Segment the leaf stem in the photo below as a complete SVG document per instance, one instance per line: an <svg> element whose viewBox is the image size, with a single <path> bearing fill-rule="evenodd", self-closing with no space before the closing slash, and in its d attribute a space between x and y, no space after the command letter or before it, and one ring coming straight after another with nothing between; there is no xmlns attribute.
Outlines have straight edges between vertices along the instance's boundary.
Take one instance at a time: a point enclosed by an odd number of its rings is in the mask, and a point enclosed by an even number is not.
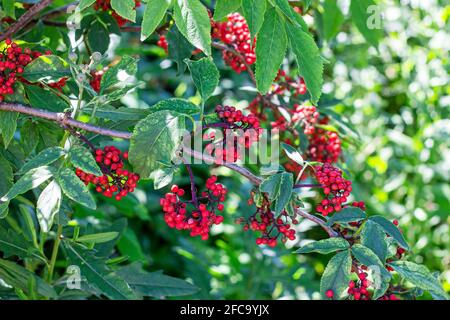
<svg viewBox="0 0 450 320"><path fill-rule="evenodd" d="M63 229L62 225L58 225L57 233L52 251L52 254L50 263L47 276L47 280L50 284L52 282L54 270L59 250L60 244L62 237L62 233Z"/></svg>

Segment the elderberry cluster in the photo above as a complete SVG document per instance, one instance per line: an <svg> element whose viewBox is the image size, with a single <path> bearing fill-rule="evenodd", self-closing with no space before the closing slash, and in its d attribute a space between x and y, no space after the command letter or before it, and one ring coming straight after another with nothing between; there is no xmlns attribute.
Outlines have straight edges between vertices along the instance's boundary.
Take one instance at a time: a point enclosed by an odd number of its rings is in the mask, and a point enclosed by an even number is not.
<svg viewBox="0 0 450 320"><path fill-rule="evenodd" d="M291 96L297 97L297 96L306 94L307 88L303 78L298 78L294 79L288 75L284 70L279 70L277 75L272 86L272 93L279 95L285 94L289 92Z"/></svg>
<svg viewBox="0 0 450 320"><path fill-rule="evenodd" d="M160 201L164 214L164 220L170 228L174 228L178 230L189 230L191 237L200 236L202 240L208 240L210 229L212 225L218 225L222 223L224 218L216 213L224 210L224 201L228 190L221 184L217 182L217 176L212 176L206 180L206 191L201 192L201 197L198 198L196 194L192 194L192 201L182 201L181 198L185 195L185 191L176 185L171 186L171 192L167 193Z"/></svg>
<svg viewBox="0 0 450 320"><path fill-rule="evenodd" d="M166 37L163 35L162 34L159 38L159 40L157 42L157 46L161 47L167 54L168 52L168 45L169 47Z"/></svg>
<svg viewBox="0 0 450 320"><path fill-rule="evenodd" d="M253 65L256 61L255 47L256 39L251 40L251 37L248 25L244 17L238 13L233 13L227 16L227 21L223 22L216 22L212 21L212 37L220 40L237 52L244 58L245 62L233 52L226 50L223 51L223 58L226 64L230 66L234 70L239 74L247 69L246 65Z"/></svg>
<svg viewBox="0 0 450 320"><path fill-rule="evenodd" d="M86 173L79 168L76 169L76 174L87 186L91 183L95 185L95 190L100 193L109 198L113 197L118 201L134 191L140 179L139 175L124 169L124 164L123 159L128 160L128 152L122 153L120 150L113 146L106 146L103 150L99 149L95 150L95 159L102 170L104 176L94 176L96 175Z"/></svg>
<svg viewBox="0 0 450 320"><path fill-rule="evenodd" d="M118 24L121 27L130 21L126 19L117 14L112 8L111 5L111 0L96 0L96 2L94 5L94 9L98 11L99 10L100 10L111 13L111 14ZM137 8L141 6L141 0L135 0L135 8Z"/></svg>
<svg viewBox="0 0 450 320"><path fill-rule="evenodd" d="M341 210L343 205L347 200L347 198L352 190L352 185L351 181L344 179L342 175L342 171L328 163L326 163L322 166L315 166L315 175L318 182L322 185L323 191L326 196L319 205L316 206L316 211L326 216L333 212L337 212Z"/></svg>
<svg viewBox="0 0 450 320"><path fill-rule="evenodd" d="M317 128L314 133L309 136L308 159L319 162L328 163L333 163L337 162L342 151L341 142L339 135L335 132L329 131L321 128ZM328 118L320 119L320 124L328 124Z"/></svg>

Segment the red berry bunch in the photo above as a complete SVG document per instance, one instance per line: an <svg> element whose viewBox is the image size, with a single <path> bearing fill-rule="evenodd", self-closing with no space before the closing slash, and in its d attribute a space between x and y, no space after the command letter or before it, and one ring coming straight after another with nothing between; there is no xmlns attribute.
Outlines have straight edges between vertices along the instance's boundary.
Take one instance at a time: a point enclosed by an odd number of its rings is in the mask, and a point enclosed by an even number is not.
<svg viewBox="0 0 450 320"><path fill-rule="evenodd" d="M124 169L124 164L123 159L128 160L128 152L122 153L120 150L113 146L106 146L103 150L98 148L95 152L95 158L101 169L104 174L103 176L96 176L85 172L78 168L76 170L76 175L88 186L90 182L96 186L95 190L100 193L109 198L114 197L118 201L134 191L140 178L139 175Z"/></svg>
<svg viewBox="0 0 450 320"><path fill-rule="evenodd" d="M193 194L191 201L182 201L181 198L185 195L185 191L176 185L171 186L171 192L166 194L160 201L164 214L164 220L170 228L174 228L178 230L190 230L191 237L200 236L202 240L208 240L210 229L212 225L218 225L222 223L224 218L216 213L224 210L224 201L228 190L221 184L217 182L217 176L211 176L206 182L206 191L201 192L201 197L197 199L197 195ZM192 209L188 207L193 207Z"/></svg>
<svg viewBox="0 0 450 320"><path fill-rule="evenodd" d="M322 185L323 191L326 197L316 208L316 210L326 216L333 212L337 212L341 210L343 205L347 200L347 198L352 190L352 185L351 181L344 179L341 170L332 166L331 164L325 163L324 165L315 167L315 173L317 181Z"/></svg>
<svg viewBox="0 0 450 320"><path fill-rule="evenodd" d="M101 88L101 83L103 76L108 69L108 67L106 67L101 70L96 71L92 71L91 74L92 80L91 78L90 84L94 91L95 91L98 93L100 92Z"/></svg>
<svg viewBox="0 0 450 320"><path fill-rule="evenodd" d="M62 92L62 88L65 87L65 86L67 82L67 78L61 78L60 80L52 83L49 83L48 86L57 90L61 92Z"/></svg>
<svg viewBox="0 0 450 320"><path fill-rule="evenodd" d="M238 73L246 70L246 64L251 65L255 63L256 61L255 47L256 39L251 40L251 37L247 22L243 16L238 13L233 13L227 16L227 21L223 22L212 22L213 29L212 34L213 38L219 39L224 43L231 47L241 55L245 60L245 62L239 57L232 52L225 50L223 52L223 58L226 64Z"/></svg>
<svg viewBox="0 0 450 320"><path fill-rule="evenodd" d="M299 78L295 79L287 75L287 73L283 70L279 70L278 74L274 81L272 88L272 93L277 95L281 95L285 94L289 92L292 96L297 97L297 96L306 94L307 88L303 78Z"/></svg>
<svg viewBox="0 0 450 320"><path fill-rule="evenodd" d="M112 8L111 5L111 0L96 0L96 2L94 5L94 9L97 10L101 10L107 12L111 12L112 15L117 22L120 27L121 27L130 21L126 19L117 14ZM141 6L141 0L135 0L135 8L137 8Z"/></svg>
<svg viewBox="0 0 450 320"><path fill-rule="evenodd" d="M367 274L368 273L364 272L357 273L358 277L358 281L350 281L349 283L349 287L347 291L348 294L355 300L370 300L370 295L368 289L371 283L370 282L367 278Z"/></svg>
<svg viewBox="0 0 450 320"><path fill-rule="evenodd" d="M300 124L304 128L304 132L306 135L310 135L314 134L315 130L315 125L318 121L319 115L315 106L310 106L294 104L294 110L292 118L292 122Z"/></svg>
<svg viewBox="0 0 450 320"><path fill-rule="evenodd" d="M340 156L342 150L341 143L339 136L336 132L328 131L317 127L313 134L309 135L308 159L319 162L328 163L333 163L337 162ZM320 124L328 124L328 118L320 119Z"/></svg>
<svg viewBox="0 0 450 320"><path fill-rule="evenodd" d="M162 48L163 48L166 53L168 53L168 43L166 37L163 35L162 34L157 42L157 45Z"/></svg>

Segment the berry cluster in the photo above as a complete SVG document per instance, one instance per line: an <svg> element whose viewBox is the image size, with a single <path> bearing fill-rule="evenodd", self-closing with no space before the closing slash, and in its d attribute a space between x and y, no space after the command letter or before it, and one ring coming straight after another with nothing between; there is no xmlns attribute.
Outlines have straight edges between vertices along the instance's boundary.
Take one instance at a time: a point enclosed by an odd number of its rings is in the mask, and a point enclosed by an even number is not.
<svg viewBox="0 0 450 320"><path fill-rule="evenodd" d="M278 95L284 95L288 93L295 97L306 94L307 88L303 78L299 78L295 79L287 75L287 73L283 70L279 70L277 77L276 77L272 86L272 93Z"/></svg>
<svg viewBox="0 0 450 320"><path fill-rule="evenodd" d="M347 291L348 294L355 300L370 300L370 295L368 289L371 283L370 282L367 278L367 274L366 272L362 272L358 273L357 271L358 280L356 281L350 281L349 283L349 287Z"/></svg>
<svg viewBox="0 0 450 320"><path fill-rule="evenodd" d="M113 146L106 146L103 150L99 149L95 150L95 159L101 168L104 175L102 176L96 176L85 172L78 168L76 170L76 175L88 186L90 182L96 186L95 190L100 193L109 198L114 197L118 201L134 191L140 178L139 175L124 169L124 160L128 159L128 153L126 152L122 153L120 150Z"/></svg>
<svg viewBox="0 0 450 320"><path fill-rule="evenodd" d="M158 42L157 40L157 45L162 48L163 48L166 53L168 53L168 43L166 37L163 35L162 34L159 38Z"/></svg>
<svg viewBox="0 0 450 320"><path fill-rule="evenodd" d="M234 70L239 74L247 69L246 65L253 65L256 61L255 47L256 39L251 40L251 37L248 25L244 17L238 13L233 13L227 16L227 21L223 22L216 22L212 21L212 37L220 40L224 43L229 46L235 51L239 53L242 57L237 56L236 54L230 51L226 50L223 51L223 58L226 64L230 66ZM242 62L242 58L246 60Z"/></svg>
<svg viewBox="0 0 450 320"><path fill-rule="evenodd" d="M98 93L100 92L101 88L101 83L103 76L108 69L108 67L106 67L101 70L96 71L92 71L91 74L92 80L91 78L90 84L94 91L95 91Z"/></svg>
<svg viewBox="0 0 450 320"><path fill-rule="evenodd" d="M94 5L94 9L98 11L99 10L105 11L106 12L110 12L111 14L117 22L120 27L121 27L130 21L126 19L117 14L112 8L111 5L111 0L96 0L96 2ZM137 8L141 6L141 0L135 0L135 8Z"/></svg>
<svg viewBox="0 0 450 320"><path fill-rule="evenodd" d="M202 192L200 199L193 193L191 201L183 202L180 198L184 196L185 191L176 185L173 185L170 192L160 199L160 204L165 214L164 219L167 224L170 228L174 228L178 230L190 230L191 237L200 236L203 241L208 239L211 226L221 224L224 220L223 216L217 215L216 211L222 212L224 209L223 201L224 202L228 190L221 184L217 182L217 176L211 176L206 182L206 191ZM190 211L188 205L194 207Z"/></svg>
<svg viewBox="0 0 450 320"><path fill-rule="evenodd" d="M256 207L257 209L255 213L247 219L243 218L236 219L236 223L240 224L244 224L243 231L248 231L250 230L260 232L261 236L256 239L256 245L267 245L270 247L275 247L280 236L281 240L284 244L287 240L296 240L295 230L291 226L296 225L300 222L294 217L290 217L285 210L276 217L270 206L270 202L265 196L261 205ZM249 205L254 203L253 199L249 200Z"/></svg>
<svg viewBox="0 0 450 320"><path fill-rule="evenodd" d="M301 126L302 126L306 135L311 135L315 133L315 125L318 121L319 117L319 113L317 111L316 107L314 106L301 105L295 104L292 118L292 122Z"/></svg>
<svg viewBox="0 0 450 320"><path fill-rule="evenodd" d="M317 166L315 169L316 180L322 185L324 194L326 195L326 198L322 200L321 204L316 206L316 211L326 216L333 212L341 211L343 205L347 200L347 198L352 190L352 185L351 181L344 179L342 175L342 171L339 169L334 167L328 163L326 163L322 166Z"/></svg>
<svg viewBox="0 0 450 320"><path fill-rule="evenodd" d="M315 161L326 163L333 163L337 162L342 152L341 141L338 134L335 132L325 130L321 128L317 128L314 132L309 138L308 159ZM327 124L329 119L325 118L320 120L320 124Z"/></svg>

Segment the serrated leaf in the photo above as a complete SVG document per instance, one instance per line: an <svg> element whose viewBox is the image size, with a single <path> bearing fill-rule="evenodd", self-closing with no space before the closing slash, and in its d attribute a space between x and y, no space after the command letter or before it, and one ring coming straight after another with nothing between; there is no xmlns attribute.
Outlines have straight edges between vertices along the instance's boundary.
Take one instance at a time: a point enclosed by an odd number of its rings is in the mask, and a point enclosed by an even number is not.
<svg viewBox="0 0 450 320"><path fill-rule="evenodd" d="M57 173L56 179L62 190L67 197L72 200L82 205L94 210L97 208L96 203L93 197L86 186L76 175L72 170L68 168L64 168Z"/></svg>
<svg viewBox="0 0 450 320"><path fill-rule="evenodd" d="M264 21L258 35L258 40L256 48L256 80L258 89L262 94L266 94L272 86L273 81L277 75L281 64L285 56L287 48L287 38L285 28L285 22L274 7L267 11L264 18Z"/></svg>
<svg viewBox="0 0 450 320"><path fill-rule="evenodd" d="M68 257L70 264L78 266L81 271L81 275L85 277L90 286L92 286L101 292L110 299L125 300L136 299L136 296L128 284L120 277L115 273L108 269L103 259L95 257L93 253L82 246L68 241L64 241L64 247Z"/></svg>
<svg viewBox="0 0 450 320"><path fill-rule="evenodd" d="M13 170L9 162L0 154L0 170L1 174L0 185L0 195L3 195L7 193L12 186L13 184Z"/></svg>
<svg viewBox="0 0 450 320"><path fill-rule="evenodd" d="M360 244L354 244L351 249L352 253L357 260L362 264L366 266L372 270L372 271L377 272L381 275L390 278L390 274L385 268L384 264L373 251L366 247Z"/></svg>
<svg viewBox="0 0 450 320"><path fill-rule="evenodd" d="M182 134L185 127L185 116L173 111L162 110L151 114L136 125L131 140L129 155L129 160L136 172L140 174L143 179L148 179L153 171L162 167L161 163L170 163L179 145Z"/></svg>
<svg viewBox="0 0 450 320"><path fill-rule="evenodd" d="M237 11L241 6L241 0L217 0L216 3L214 13L214 20L221 20L227 16L229 14Z"/></svg>
<svg viewBox="0 0 450 320"><path fill-rule="evenodd" d="M200 49L207 55L211 56L211 28L210 19L207 10L199 0L175 0L174 13L174 20L179 30L191 44Z"/></svg>
<svg viewBox="0 0 450 320"><path fill-rule="evenodd" d="M203 58L196 61L188 60L184 60L190 71L192 79L200 94L202 98L203 102L206 102L213 93L215 89L219 83L219 79L220 75L218 70L212 59L208 58Z"/></svg>
<svg viewBox="0 0 450 320"><path fill-rule="evenodd" d="M192 56L192 52L195 48L191 45L178 29L176 25L173 25L167 35L167 39L170 50L169 51L169 58L177 63L178 69L178 75L185 71L186 65L184 62L184 60Z"/></svg>
<svg viewBox="0 0 450 320"><path fill-rule="evenodd" d="M377 47L379 41L382 37L383 33L381 29L381 15L379 6L372 0L352 0L350 6L350 10L353 22L364 37L372 46ZM380 26L370 26L376 21L373 19L379 19Z"/></svg>
<svg viewBox="0 0 450 320"><path fill-rule="evenodd" d="M52 181L42 192L37 202L36 211L37 218L42 232L47 233L51 230L55 216L59 211L61 206L62 198L62 194L60 186L55 182L57 181Z"/></svg>
<svg viewBox="0 0 450 320"><path fill-rule="evenodd" d="M85 37L85 42L88 46L91 52L99 52L103 55L108 50L110 43L110 32L105 24L99 20L97 20L90 24L86 32Z"/></svg>
<svg viewBox="0 0 450 320"><path fill-rule="evenodd" d="M7 149L10 143L13 138L17 128L17 122L19 115L18 113L5 111L0 111L0 132L3 138L3 142L5 146L5 149Z"/></svg>
<svg viewBox="0 0 450 320"><path fill-rule="evenodd" d="M336 251L345 250L349 248L349 243L345 239L341 238L331 238L309 243L299 249L294 253L302 253L300 254L307 253L316 252L322 254L328 254Z"/></svg>
<svg viewBox="0 0 450 320"><path fill-rule="evenodd" d="M97 1L95 0L81 0L78 5L79 10L81 11L89 7L94 3Z"/></svg>
<svg viewBox="0 0 450 320"><path fill-rule="evenodd" d="M58 81L62 78L71 76L71 74L68 63L64 60L58 56L54 55L44 55L35 59L31 62L24 68L24 72L22 76L24 78L28 81L34 83L43 81L46 82L51 82Z"/></svg>
<svg viewBox="0 0 450 320"><path fill-rule="evenodd" d="M368 218L369 220L374 222L380 226L383 230L386 233L392 237L396 240L398 244L407 250L409 250L409 247L400 231L398 229L393 223L382 216L372 216Z"/></svg>
<svg viewBox="0 0 450 320"><path fill-rule="evenodd" d="M145 297L155 297L160 298L172 296L181 296L193 294L199 290L197 287L183 280L165 275L160 272L155 272L149 273L143 270L141 263L134 263L130 265L122 268L116 273L125 279L136 292Z"/></svg>
<svg viewBox="0 0 450 320"><path fill-rule="evenodd" d="M0 201L4 202L8 202L10 201L19 195L24 193L30 190L38 187L53 176L53 169L46 166L45 166L34 169L31 170L21 177L11 188L6 195L1 198Z"/></svg>
<svg viewBox="0 0 450 320"><path fill-rule="evenodd" d="M3 0L2 2L5 15L14 19L16 19L15 10L15 0Z"/></svg>
<svg viewBox="0 0 450 320"><path fill-rule="evenodd" d="M256 35L266 19L265 14L267 6L265 0L242 0L242 11L251 33L252 40Z"/></svg>
<svg viewBox="0 0 450 320"><path fill-rule="evenodd" d="M124 18L130 21L135 22L136 20L135 0L111 0L111 6L114 11L119 15Z"/></svg>
<svg viewBox="0 0 450 320"><path fill-rule="evenodd" d="M293 53L295 55L301 76L303 77L309 92L310 92L312 103L317 104L320 98L322 92L323 78L323 66L324 62L320 54L320 52L313 38L307 33L289 23L286 24L286 29Z"/></svg>
<svg viewBox="0 0 450 320"><path fill-rule="evenodd" d="M437 279L431 274L427 267L423 265L419 265L411 262L405 261L395 261L388 264L399 274L399 275L417 287L423 290L428 291L431 293L435 293L440 296L448 299L448 296Z"/></svg>
<svg viewBox="0 0 450 320"><path fill-rule="evenodd" d="M171 2L170 0L149 0L146 5L143 18L141 34L141 41L145 40L153 34L157 27L164 17L169 6L170 6Z"/></svg>
<svg viewBox="0 0 450 320"><path fill-rule="evenodd" d="M17 256L18 258L23 259L30 258L46 262L46 258L41 255L37 249L33 247L33 243L27 240L23 235L18 233L11 229L7 230L0 225L0 250L3 254L3 258L8 258L13 256Z"/></svg>
<svg viewBox="0 0 450 320"><path fill-rule="evenodd" d="M351 251L347 250L336 254L329 262L326 267L321 279L320 286L321 295L325 296L325 294L328 290L332 290L334 294L334 299L341 299L345 291L347 290L349 281L350 281L352 261L350 252Z"/></svg>
<svg viewBox="0 0 450 320"><path fill-rule="evenodd" d="M325 0L323 7L324 9L323 16L324 36L326 40L330 40L336 36L340 29L344 20L344 16L341 11L337 4L337 0Z"/></svg>
<svg viewBox="0 0 450 320"><path fill-rule="evenodd" d="M360 234L360 238L361 244L367 247L373 251L380 259L383 263L386 261L387 253L388 249L386 240L386 236L382 229L375 223L369 220L364 223Z"/></svg>
<svg viewBox="0 0 450 320"><path fill-rule="evenodd" d="M294 161L301 166L305 165L304 164L304 160L300 153L293 147L292 146L285 143L282 143L282 146L286 154L290 159Z"/></svg>
<svg viewBox="0 0 450 320"><path fill-rule="evenodd" d="M113 240L117 238L119 234L118 232L105 232L103 233L91 234L78 237L75 241L82 243L88 243L99 244L108 242Z"/></svg>
<svg viewBox="0 0 450 320"><path fill-rule="evenodd" d="M103 174L92 154L88 149L79 145L77 145L72 147L69 151L69 156L72 164L77 168L79 168L85 172L97 176L102 176Z"/></svg>
<svg viewBox="0 0 450 320"><path fill-rule="evenodd" d="M350 206L350 207L343 208L342 210L337 212L332 216L328 219L327 224L329 226L331 226L336 223L343 223L356 222L362 220L366 218L366 215L364 211L363 211L359 208Z"/></svg>
<svg viewBox="0 0 450 320"><path fill-rule="evenodd" d="M11 286L15 288L20 289L29 295L32 293L30 289L29 283L31 279L35 284L35 288L38 294L43 297L50 298L56 298L57 295L54 289L42 279L18 264L7 260L0 259L0 278L5 282Z"/></svg>
<svg viewBox="0 0 450 320"><path fill-rule="evenodd" d="M308 27L306 23L303 19L301 15L294 11L294 9L289 5L289 1L287 0L273 0L273 1L277 8L279 8L290 21L299 28L306 32L308 31Z"/></svg>
<svg viewBox="0 0 450 320"><path fill-rule="evenodd" d="M280 214L286 206L290 200L293 188L293 177L292 173L283 172L272 176L266 179L261 183L260 187L260 191L268 193L270 200L274 202L274 207L275 213Z"/></svg>
<svg viewBox="0 0 450 320"><path fill-rule="evenodd" d="M32 107L46 110L54 112L62 112L66 109L69 108L69 104L64 100L49 90L47 90L38 86L26 86L25 88L27 96Z"/></svg>
<svg viewBox="0 0 450 320"><path fill-rule="evenodd" d="M39 142L39 129L37 123L31 120L26 120L26 121L22 126L20 129L20 145L21 145L25 155L28 156L36 147Z"/></svg>
<svg viewBox="0 0 450 320"><path fill-rule="evenodd" d="M15 175L21 175L33 169L43 166L49 165L53 163L66 154L65 150L60 147L51 147L42 151L36 156L27 162L25 164Z"/></svg>

